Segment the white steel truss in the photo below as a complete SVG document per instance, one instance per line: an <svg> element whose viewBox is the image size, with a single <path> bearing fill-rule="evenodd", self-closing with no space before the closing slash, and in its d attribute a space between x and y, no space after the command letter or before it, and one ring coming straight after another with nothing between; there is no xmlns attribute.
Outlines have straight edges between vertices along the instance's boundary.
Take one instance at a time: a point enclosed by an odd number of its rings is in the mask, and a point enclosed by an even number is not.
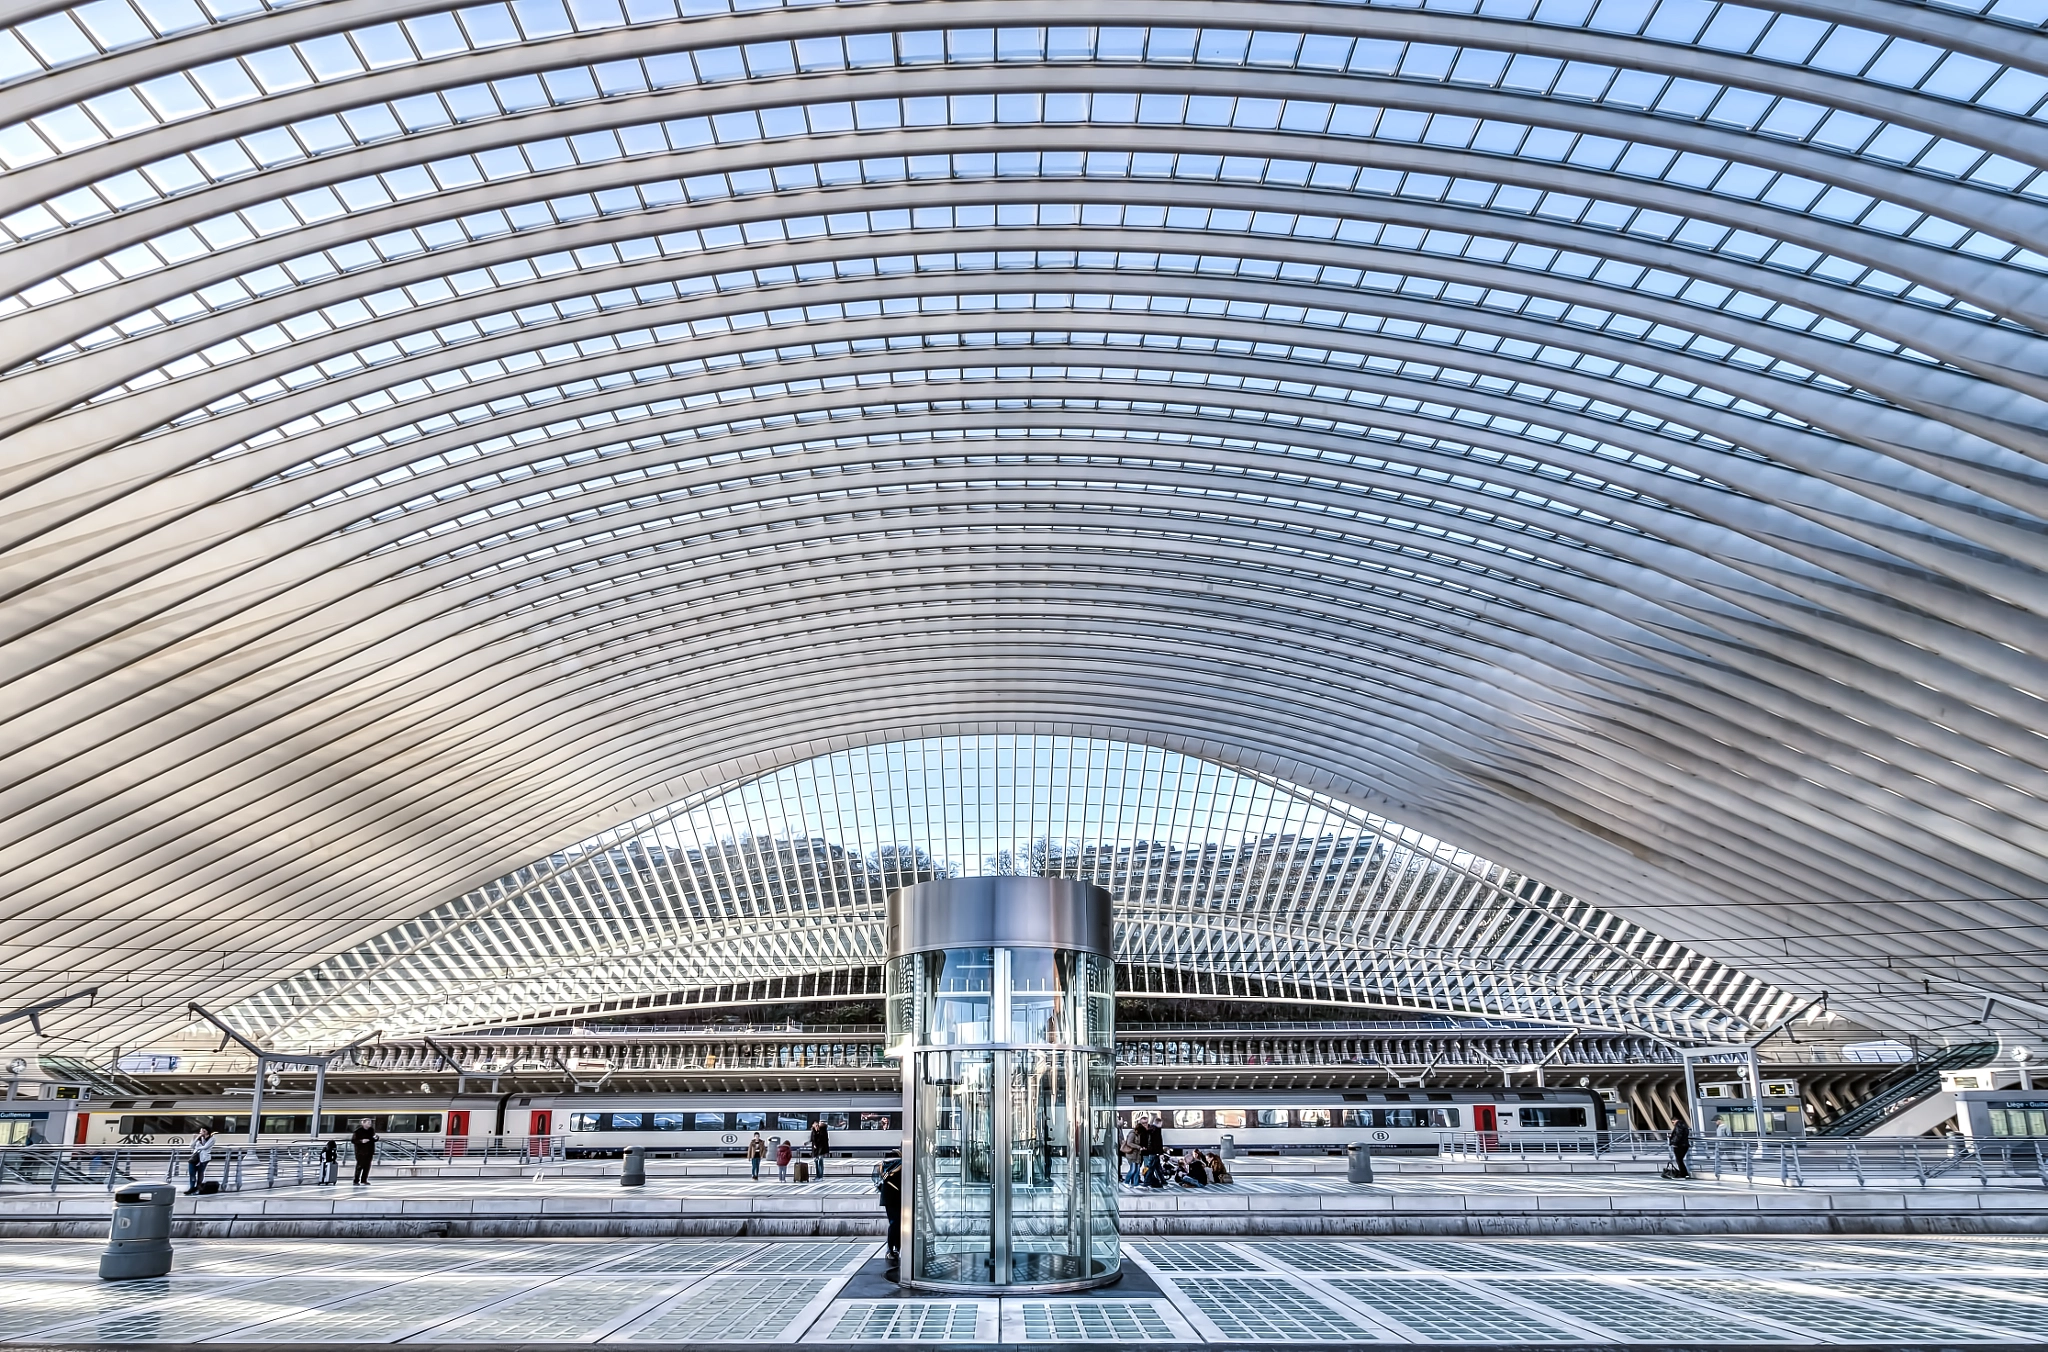
<svg viewBox="0 0 2048 1352"><path fill-rule="evenodd" d="M1824 989L1866 1023L1931 1030L1976 1013L1931 978L2036 999L2048 935L2048 586L2048 15L2036 0L845 0L91 0L8 0L0 26L0 1008L97 985L51 1025L80 1046L139 1036L190 1000L225 1006L575 841L834 750L907 739L1020 732L1145 744L1296 786L1544 878L1590 907L1784 989Z"/></svg>
<svg viewBox="0 0 2048 1352"><path fill-rule="evenodd" d="M868 746L826 755L699 799L666 807L504 877L245 1001L233 1016L272 1038L314 1044L378 1028L395 1035L485 1026L554 1013L661 1008L704 991L880 962L883 900L892 888L931 878L993 872L1081 877L1112 891L1125 989L1244 994L1640 1031L1669 1039L1718 1040L1786 1013L1791 997L1502 868L1311 793L1155 748L1071 737L993 735Z"/></svg>

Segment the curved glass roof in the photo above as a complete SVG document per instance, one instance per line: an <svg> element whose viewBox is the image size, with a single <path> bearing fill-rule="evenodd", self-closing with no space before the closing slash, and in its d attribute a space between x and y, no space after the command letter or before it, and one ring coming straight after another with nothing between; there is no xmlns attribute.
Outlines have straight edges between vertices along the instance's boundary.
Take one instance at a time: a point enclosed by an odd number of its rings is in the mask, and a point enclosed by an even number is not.
<svg viewBox="0 0 2048 1352"><path fill-rule="evenodd" d="M944 736L1064 735L1184 754L1426 832L1785 990L1821 989L1872 1024L1939 1027L1922 976L2035 995L2044 944L2048 544L2048 9L2038 1L1164 0L1112 9L1021 0L527 0L457 7L420 0L19 0L0 33L0 861L0 1009L100 981L102 1003L60 1012L69 1037L111 1039L195 998L225 1005L576 842L830 752ZM218 918L234 951L198 956L150 923L165 912Z"/></svg>
<svg viewBox="0 0 2048 1352"><path fill-rule="evenodd" d="M1312 1001L1437 1014L1518 1017L1647 1032L1666 1039L1711 1040L1792 1012L1792 997L1508 870L1300 788L1158 748L1066 736L1000 734L869 745L831 753L651 812L436 908L241 1003L230 1016L281 1044L304 1045L484 1026L515 1020L709 1004L807 976L820 994L879 991L884 896L895 887L935 878L1001 874L1079 877L1112 891L1118 920L1119 989Z"/></svg>

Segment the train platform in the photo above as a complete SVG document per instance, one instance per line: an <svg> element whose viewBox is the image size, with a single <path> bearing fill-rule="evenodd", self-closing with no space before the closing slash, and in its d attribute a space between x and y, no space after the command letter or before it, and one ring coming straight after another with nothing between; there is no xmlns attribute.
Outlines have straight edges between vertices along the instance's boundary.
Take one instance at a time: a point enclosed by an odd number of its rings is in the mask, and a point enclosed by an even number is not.
<svg viewBox="0 0 2048 1352"><path fill-rule="evenodd" d="M1291 1235L1315 1237L1573 1235L2048 1233L2048 1190L2037 1184L1980 1186L1975 1179L1943 1177L1927 1184L1788 1186L1734 1176L1674 1182L1655 1176L1505 1175L1501 1176L1407 1175L1357 1185L1334 1173L1258 1175L1199 1190L1122 1189L1123 1233L1134 1236ZM516 1179L381 1178L368 1187L300 1187L178 1197L174 1219L178 1235L210 1238L871 1237L884 1228L864 1162L846 1161L848 1171L802 1184L724 1176L652 1176L644 1187L621 1188L615 1167L603 1175L562 1175L541 1170ZM0 1238L86 1238L105 1235L109 1202L103 1190L65 1188L0 1191Z"/></svg>
<svg viewBox="0 0 2048 1352"><path fill-rule="evenodd" d="M885 1344L1330 1347L1368 1343L1709 1347L2028 1345L2048 1341L2048 1238L1891 1238L1300 1241L1251 1237L1127 1240L1122 1282L1081 1295L985 1299L905 1293L882 1278L879 1245L869 1240L201 1240L180 1242L170 1277L110 1285L95 1280L98 1245L87 1241L0 1241L0 1342L52 1346L232 1344L248 1348L367 1345L564 1347L606 1343L714 1348L782 1345L859 1347Z"/></svg>

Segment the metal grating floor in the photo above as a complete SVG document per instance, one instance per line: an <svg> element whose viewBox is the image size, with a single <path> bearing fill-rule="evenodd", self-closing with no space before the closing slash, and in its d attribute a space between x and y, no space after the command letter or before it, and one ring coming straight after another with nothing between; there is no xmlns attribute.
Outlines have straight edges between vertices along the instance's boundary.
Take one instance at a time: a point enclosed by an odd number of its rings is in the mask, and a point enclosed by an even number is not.
<svg viewBox="0 0 2048 1352"><path fill-rule="evenodd" d="M838 1303L821 1323L822 1337L815 1331L809 1340L835 1342L953 1342L982 1340L982 1326L987 1322L985 1306L994 1303L973 1300L860 1300Z"/></svg>
<svg viewBox="0 0 2048 1352"><path fill-rule="evenodd" d="M1482 1295L1479 1291L1450 1279L1433 1277L1344 1277L1331 1280L1330 1286L1360 1305L1399 1324L1425 1341L1577 1341L1583 1335Z"/></svg>
<svg viewBox="0 0 2048 1352"><path fill-rule="evenodd" d="M1175 1278L1173 1284L1227 1341L1375 1341L1377 1334L1360 1320L1318 1300L1288 1280L1275 1277L1233 1279L1191 1276Z"/></svg>
<svg viewBox="0 0 2048 1352"><path fill-rule="evenodd" d="M1169 1272L1263 1272L1260 1264L1223 1243L1203 1241L1142 1241L1126 1244L1126 1251L1135 1253L1157 1270Z"/></svg>
<svg viewBox="0 0 2048 1352"><path fill-rule="evenodd" d="M621 1341L676 1343L727 1342L787 1342L802 1329L798 1322L816 1300L838 1284L826 1276L767 1276L714 1278L693 1287L678 1298L630 1326L621 1336Z"/></svg>
<svg viewBox="0 0 2048 1352"><path fill-rule="evenodd" d="M763 1245L760 1251L734 1265L730 1270L736 1273L789 1273L834 1274L844 1272L880 1248L874 1241L851 1242L786 1242Z"/></svg>
<svg viewBox="0 0 2048 1352"><path fill-rule="evenodd" d="M1004 1341L1039 1343L1108 1342L1117 1344L1180 1341L1187 1335L1161 1310L1159 1302L1148 1300L1085 1299L1024 1299L1006 1301L1006 1315L1014 1310L1014 1317L1005 1319Z"/></svg>

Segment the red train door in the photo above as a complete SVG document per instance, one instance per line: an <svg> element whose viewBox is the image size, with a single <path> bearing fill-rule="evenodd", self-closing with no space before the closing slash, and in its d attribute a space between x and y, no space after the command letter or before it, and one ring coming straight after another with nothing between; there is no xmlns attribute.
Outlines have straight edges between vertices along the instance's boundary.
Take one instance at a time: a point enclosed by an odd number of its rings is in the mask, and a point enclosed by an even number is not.
<svg viewBox="0 0 2048 1352"><path fill-rule="evenodd" d="M1482 1152L1494 1149L1498 1142L1497 1134L1498 1126L1496 1107L1488 1104L1478 1104L1473 1107L1473 1123L1475 1131L1479 1136L1479 1147Z"/></svg>
<svg viewBox="0 0 2048 1352"><path fill-rule="evenodd" d="M530 1130L529 1153L536 1156L548 1154L549 1144L547 1139L551 1134L552 1115L550 1110L532 1110L530 1118Z"/></svg>
<svg viewBox="0 0 2048 1352"><path fill-rule="evenodd" d="M448 1112L446 1116L445 1146L447 1154L452 1157L465 1154L468 1134L470 1113L466 1110Z"/></svg>

